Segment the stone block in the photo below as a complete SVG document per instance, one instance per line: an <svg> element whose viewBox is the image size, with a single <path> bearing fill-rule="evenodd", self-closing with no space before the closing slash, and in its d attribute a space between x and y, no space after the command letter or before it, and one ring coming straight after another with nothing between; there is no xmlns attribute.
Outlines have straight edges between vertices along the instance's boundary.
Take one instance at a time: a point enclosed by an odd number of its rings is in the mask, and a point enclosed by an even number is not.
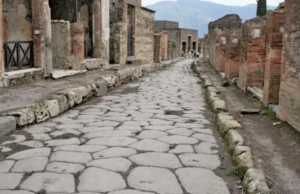
<svg viewBox="0 0 300 194"><path fill-rule="evenodd" d="M102 79L99 80L98 81L97 79L96 84L100 91L100 95L103 96L107 94L108 90L108 85L106 80Z"/></svg>
<svg viewBox="0 0 300 194"><path fill-rule="evenodd" d="M50 98L53 100L57 100L59 108L59 112L60 114L66 111L67 109L68 111L69 106L67 97L64 95L55 95Z"/></svg>
<svg viewBox="0 0 300 194"><path fill-rule="evenodd" d="M239 129L243 127L235 120L233 119L222 119L218 128L219 131L222 136L225 136L228 131L232 129Z"/></svg>
<svg viewBox="0 0 300 194"><path fill-rule="evenodd" d="M58 101L59 100L49 100L45 101L46 106L48 111L50 115L50 117L54 117L59 115L60 113L60 107Z"/></svg>
<svg viewBox="0 0 300 194"><path fill-rule="evenodd" d="M64 90L58 93L58 94L62 94L66 96L68 100L68 106L71 107L75 106L75 104L80 104L82 101L82 95L80 91L78 90L71 89L67 89L65 90Z"/></svg>
<svg viewBox="0 0 300 194"><path fill-rule="evenodd" d="M235 165L237 165L237 166L239 170L239 174L241 178L244 177L245 174L247 170L254 167L253 161L252 158L251 150L249 147L245 146L236 146L235 150L234 150L232 158Z"/></svg>
<svg viewBox="0 0 300 194"><path fill-rule="evenodd" d="M265 177L262 171L260 170L255 169L251 168L252 169L247 170L243 180L243 186L245 190L246 194L270 194L270 190L266 183Z"/></svg>
<svg viewBox="0 0 300 194"><path fill-rule="evenodd" d="M80 93L81 96L84 97L88 96L90 92L92 89L91 85L89 88L89 90L87 87L81 86L77 88L72 89L76 92L79 93ZM78 102L80 103L79 100Z"/></svg>
<svg viewBox="0 0 300 194"><path fill-rule="evenodd" d="M43 103L39 103L41 104L36 104L34 108L35 121L38 123L42 122L50 118L50 113L49 113L47 105Z"/></svg>
<svg viewBox="0 0 300 194"><path fill-rule="evenodd" d="M16 130L17 122L16 123L16 118L12 116L3 116L5 117L0 117L0 137L1 137L11 132L12 131Z"/></svg>
<svg viewBox="0 0 300 194"><path fill-rule="evenodd" d="M133 75L134 75L132 70L130 68L126 68L121 70L120 70L116 73L116 77L117 75L119 79L122 80L128 77L133 77Z"/></svg>
<svg viewBox="0 0 300 194"><path fill-rule="evenodd" d="M14 116L16 119L18 127L19 126L25 126L31 124L35 121L34 107L28 107L20 109L13 111L12 111L6 114L8 116Z"/></svg>
<svg viewBox="0 0 300 194"><path fill-rule="evenodd" d="M216 112L222 112L227 111L227 109L225 101L221 100L215 100L214 102L213 100L212 107L213 111Z"/></svg>
<svg viewBox="0 0 300 194"><path fill-rule="evenodd" d="M242 146L244 144L244 140L242 136L240 135L238 131L234 130L229 130L226 135L225 137L225 141L228 147L231 154L232 154L236 146Z"/></svg>
<svg viewBox="0 0 300 194"><path fill-rule="evenodd" d="M103 69L105 64L104 65L103 59L99 58L95 58L91 59L85 59L83 62L83 66L88 70Z"/></svg>

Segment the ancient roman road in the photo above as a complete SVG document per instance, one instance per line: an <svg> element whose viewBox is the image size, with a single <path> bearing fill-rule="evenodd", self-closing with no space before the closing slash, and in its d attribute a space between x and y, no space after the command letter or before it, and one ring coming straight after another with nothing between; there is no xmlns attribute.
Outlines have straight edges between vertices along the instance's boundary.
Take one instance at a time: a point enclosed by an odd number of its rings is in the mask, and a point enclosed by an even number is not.
<svg viewBox="0 0 300 194"><path fill-rule="evenodd" d="M191 72L190 67L191 60L186 60L177 63L167 70L151 74L135 82L116 89L101 99L95 99L56 118L40 124L32 126L8 137L0 144L4 147L2 151L9 153L4 157L2 152L0 166L0 194L66 194L70 193L91 194L103 193L116 194L229 194L225 181L214 173L221 163L216 142L217 138L208 126L209 122L205 116L205 102L202 88L198 83L198 78Z"/></svg>

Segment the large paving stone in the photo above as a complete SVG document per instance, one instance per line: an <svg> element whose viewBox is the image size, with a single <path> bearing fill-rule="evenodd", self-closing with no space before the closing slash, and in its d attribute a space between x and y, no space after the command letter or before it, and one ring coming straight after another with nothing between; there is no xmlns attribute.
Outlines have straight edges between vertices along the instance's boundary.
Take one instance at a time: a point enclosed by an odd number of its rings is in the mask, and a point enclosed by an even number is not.
<svg viewBox="0 0 300 194"><path fill-rule="evenodd" d="M172 150L169 151L169 153L177 154L190 153L194 153L194 149L193 148L191 145L178 145L177 147Z"/></svg>
<svg viewBox="0 0 300 194"><path fill-rule="evenodd" d="M196 133L198 134L194 134L192 137L200 140L200 141L212 143L216 144L217 143L215 137L211 135L203 134L202 134Z"/></svg>
<svg viewBox="0 0 300 194"><path fill-rule="evenodd" d="M63 151L60 151L53 153L50 159L50 161L62 162L66 162L75 163L85 164L91 161L92 159L91 155L89 153L71 152Z"/></svg>
<svg viewBox="0 0 300 194"><path fill-rule="evenodd" d="M104 131L92 133L87 134L83 136L83 138L90 139L100 137L127 137L132 136L135 134L131 131L123 130L116 130L114 131Z"/></svg>
<svg viewBox="0 0 300 194"><path fill-rule="evenodd" d="M87 124L87 127L107 127L112 126L110 127L115 127L119 125L119 122L109 121L101 121L99 122L91 123Z"/></svg>
<svg viewBox="0 0 300 194"><path fill-rule="evenodd" d="M18 186L20 182L23 177L23 174L19 173L0 173L0 190L9 189L14 189Z"/></svg>
<svg viewBox="0 0 300 194"><path fill-rule="evenodd" d="M40 148L44 147L44 144L38 141L25 141L27 142L22 142L18 144L24 146L25 146L33 148Z"/></svg>
<svg viewBox="0 0 300 194"><path fill-rule="evenodd" d="M114 147L115 148L110 148L93 154L93 156L95 159L99 158L103 158L120 157L127 157L133 155L134 155L138 152L134 149L130 148Z"/></svg>
<svg viewBox="0 0 300 194"><path fill-rule="evenodd" d="M18 190L14 191L8 190L0 190L0 194L35 194L33 193L28 191Z"/></svg>
<svg viewBox="0 0 300 194"><path fill-rule="evenodd" d="M160 137L167 136L168 134L164 132L160 131L146 130L147 131L142 131L137 137L137 138L142 139L155 139Z"/></svg>
<svg viewBox="0 0 300 194"><path fill-rule="evenodd" d="M166 168L175 169L179 168L182 166L179 160L176 156L172 154L162 153L143 153L145 154L140 154L132 156L129 159L135 163L139 165L147 166L162 167Z"/></svg>
<svg viewBox="0 0 300 194"><path fill-rule="evenodd" d="M65 135L71 135L78 136L82 133L78 131L73 129L64 129L59 131L55 131L51 133L50 132L51 137L55 138Z"/></svg>
<svg viewBox="0 0 300 194"><path fill-rule="evenodd" d="M129 186L132 188L145 191L151 191L155 192L159 194L182 194L183 192L174 174L169 170L161 168L147 167L138 167L134 169L133 169L129 175L127 179Z"/></svg>
<svg viewBox="0 0 300 194"><path fill-rule="evenodd" d="M177 128L169 130L167 132L174 135L187 136L187 137L191 136L194 132L191 130L183 128Z"/></svg>
<svg viewBox="0 0 300 194"><path fill-rule="evenodd" d="M107 192L119 190L126 188L126 184L122 177L118 174L113 172L102 169L92 167L87 169L80 175L79 180L78 191L81 192Z"/></svg>
<svg viewBox="0 0 300 194"><path fill-rule="evenodd" d="M83 165L79 164L66 163L60 162L53 162L49 164L48 163L46 170L46 171L53 172L62 173L71 174L75 174L84 170L85 167Z"/></svg>
<svg viewBox="0 0 300 194"><path fill-rule="evenodd" d="M31 172L39 172L44 170L48 162L48 158L46 157L31 157L33 158L28 158L21 160L17 161L12 170L12 172L30 173Z"/></svg>
<svg viewBox="0 0 300 194"><path fill-rule="evenodd" d="M210 170L198 168L184 168L176 170L176 175L178 176L181 183L187 192L193 194L229 194L228 188L227 187L225 183L221 178L217 176Z"/></svg>
<svg viewBox="0 0 300 194"><path fill-rule="evenodd" d="M129 160L122 158L111 158L107 159L101 159L92 161L87 164L88 167L96 167L101 168L112 171L119 172L125 172L129 169L132 164Z"/></svg>
<svg viewBox="0 0 300 194"><path fill-rule="evenodd" d="M22 142L26 140L26 137L23 135L11 135L11 137L15 138L12 140L3 142L1 145L7 145L15 143L18 143Z"/></svg>
<svg viewBox="0 0 300 194"><path fill-rule="evenodd" d="M174 126L147 126L143 128L146 130L152 130L165 131L170 129L177 128Z"/></svg>
<svg viewBox="0 0 300 194"><path fill-rule="evenodd" d="M179 128L186 128L190 129L195 128L203 128L204 126L200 124L192 123L176 123L175 126L177 126Z"/></svg>
<svg viewBox="0 0 300 194"><path fill-rule="evenodd" d="M56 128L61 130L64 129L79 129L83 127L83 124L62 124L55 127Z"/></svg>
<svg viewBox="0 0 300 194"><path fill-rule="evenodd" d="M44 173L35 173L28 178L24 181L20 188L26 190L37 192L41 190L45 190L48 193L67 193L65 194L74 193L75 191L75 181L73 176L68 174L45 173Z"/></svg>
<svg viewBox="0 0 300 194"><path fill-rule="evenodd" d="M199 145L197 145L194 147L196 152L199 154L217 154L218 152L219 146L215 144L204 142L200 143Z"/></svg>
<svg viewBox="0 0 300 194"><path fill-rule="evenodd" d="M139 126L121 126L116 129L117 130L125 130L138 132L136 131L142 131L142 128Z"/></svg>
<svg viewBox="0 0 300 194"><path fill-rule="evenodd" d="M102 138L96 138L88 141L87 144L92 145L97 145L114 146L127 146L137 141L136 139L128 137L104 137Z"/></svg>
<svg viewBox="0 0 300 194"><path fill-rule="evenodd" d="M15 162L11 160L6 160L1 162L0 163L0 173L4 173L9 172L10 168L11 169Z"/></svg>
<svg viewBox="0 0 300 194"><path fill-rule="evenodd" d="M84 145L80 146L76 145L65 145L67 146L63 146L57 147L53 150L56 151L64 151L79 152L83 152L92 153L97 152L108 148L105 146L89 145Z"/></svg>
<svg viewBox="0 0 300 194"><path fill-rule="evenodd" d="M33 149L27 150L19 152L18 152L6 158L9 159L20 160L22 159L34 157L44 157L42 156L48 157L50 155L51 149L49 148L37 148Z"/></svg>
<svg viewBox="0 0 300 194"><path fill-rule="evenodd" d="M80 129L76 129L79 131L83 133L91 133L105 131L113 131L114 129L114 127L110 126L106 127L84 127Z"/></svg>
<svg viewBox="0 0 300 194"><path fill-rule="evenodd" d="M158 140L165 142L169 144L195 144L199 142L197 139L183 136L173 135L175 136L169 136L158 138Z"/></svg>
<svg viewBox="0 0 300 194"><path fill-rule="evenodd" d="M121 125L124 126L149 126L149 123L144 121L128 121L126 122L125 122Z"/></svg>
<svg viewBox="0 0 300 194"><path fill-rule="evenodd" d="M11 116L8 116L4 117L0 117L0 137L1 137L11 132L12 131L16 130L17 124L15 117Z"/></svg>
<svg viewBox="0 0 300 194"><path fill-rule="evenodd" d="M155 194L151 192L152 193L148 192L144 192L135 190L122 190L120 191L116 191L108 193L111 194Z"/></svg>
<svg viewBox="0 0 300 194"><path fill-rule="evenodd" d="M45 142L47 146L51 146L49 147L56 146L72 145L79 145L81 143L79 139L77 138L71 138L69 139L64 139L50 140Z"/></svg>
<svg viewBox="0 0 300 194"><path fill-rule="evenodd" d="M183 155L179 155L179 157L181 161L185 166L200 167L208 169L215 169L221 165L221 162L218 156L217 155L213 155L195 154L181 154Z"/></svg>
<svg viewBox="0 0 300 194"><path fill-rule="evenodd" d="M170 145L163 142L157 141L158 140L149 139L145 139L130 145L129 147L136 149L140 151L151 151L160 152L164 152L169 150Z"/></svg>

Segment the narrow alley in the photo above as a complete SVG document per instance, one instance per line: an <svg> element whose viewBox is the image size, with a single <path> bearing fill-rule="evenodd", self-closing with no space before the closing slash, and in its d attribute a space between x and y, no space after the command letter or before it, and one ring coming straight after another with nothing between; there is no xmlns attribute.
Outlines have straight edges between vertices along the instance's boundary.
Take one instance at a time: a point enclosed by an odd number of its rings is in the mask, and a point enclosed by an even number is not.
<svg viewBox="0 0 300 194"><path fill-rule="evenodd" d="M143 77L138 81L119 87L100 99L94 99L69 111L62 115L43 123L25 128L3 137L0 144L9 152L0 154L0 194L36 194L69 193L92 194L100 193L119 194L188 194L229 194L228 181L223 177L227 168L231 165L229 157L222 147L222 143L218 134L213 130L213 114L207 115L208 110L204 99L204 93L198 78L190 69L191 59L186 59L174 64L171 68Z"/></svg>

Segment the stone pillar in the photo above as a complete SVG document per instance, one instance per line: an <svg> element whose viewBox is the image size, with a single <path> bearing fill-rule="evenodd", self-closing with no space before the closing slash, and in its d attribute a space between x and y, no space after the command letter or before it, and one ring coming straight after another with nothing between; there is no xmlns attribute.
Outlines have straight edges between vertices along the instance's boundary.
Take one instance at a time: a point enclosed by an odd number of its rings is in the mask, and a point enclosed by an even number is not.
<svg viewBox="0 0 300 194"><path fill-rule="evenodd" d="M4 76L5 71L4 62L3 44L3 35L2 20L3 22L2 15L2 9L3 11L2 4L2 0L0 0L0 20L1 24L0 29L0 46L1 44L0 49L0 79L3 75Z"/></svg>
<svg viewBox="0 0 300 194"><path fill-rule="evenodd" d="M227 40L226 49L226 57L225 70L225 74L226 78L230 78L239 77L240 57L240 29L235 29L226 32L226 42Z"/></svg>
<svg viewBox="0 0 300 194"><path fill-rule="evenodd" d="M154 35L154 63L160 63L161 61L161 37L160 35Z"/></svg>
<svg viewBox="0 0 300 194"><path fill-rule="evenodd" d="M102 24L101 15L101 4L100 0L94 0L93 3L92 9L93 9L93 45L93 54L94 58L101 58L101 29Z"/></svg>
<svg viewBox="0 0 300 194"><path fill-rule="evenodd" d="M271 103L278 103L279 99L280 82L281 76L282 51L283 43L284 14L283 9L281 10L277 10L273 12L268 14L267 18L266 35L266 51L265 64L264 85L264 89L263 102L266 106Z"/></svg>
<svg viewBox="0 0 300 194"><path fill-rule="evenodd" d="M300 68L300 22L299 18L300 2L299 0L285 0L285 14L284 39L284 48L283 46L284 54L284 58L282 66L281 82L280 91L279 106L278 115L280 119L287 121L300 132Z"/></svg>
<svg viewBox="0 0 300 194"><path fill-rule="evenodd" d="M78 22L76 23L72 23L71 26L72 45L73 50L74 68L72 69L77 70L83 70L84 68L82 62L83 64L84 58L84 37L85 29L83 24Z"/></svg>
<svg viewBox="0 0 300 194"><path fill-rule="evenodd" d="M226 43L227 45L226 36L223 34L222 34L219 39L219 49L218 54L220 55L216 56L218 59L218 65L217 70L220 72L225 72L226 55Z"/></svg>
<svg viewBox="0 0 300 194"><path fill-rule="evenodd" d="M53 65L52 61L53 57L52 52L52 37L51 18L51 11L50 9L48 0L44 2L43 3L43 20L45 36L45 62L44 73L46 77L48 77L52 75L53 69Z"/></svg>

